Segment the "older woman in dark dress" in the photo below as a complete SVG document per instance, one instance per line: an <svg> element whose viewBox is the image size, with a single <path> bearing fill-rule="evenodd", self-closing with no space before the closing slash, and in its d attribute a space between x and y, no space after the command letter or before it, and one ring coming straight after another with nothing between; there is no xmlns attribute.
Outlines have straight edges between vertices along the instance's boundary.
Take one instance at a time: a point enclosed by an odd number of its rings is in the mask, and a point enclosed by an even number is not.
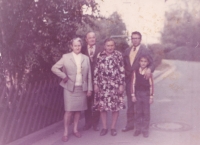
<svg viewBox="0 0 200 145"><path fill-rule="evenodd" d="M116 126L116 122L118 118L119 114L119 110L124 108L123 98L124 84L125 79L124 68L123 59L122 55L119 51L115 50L115 43L113 39L109 38L105 40L104 45L105 50L104 51L99 53L97 57L97 62L94 73L94 90L96 93L95 97L94 104L95 109L100 111L103 128L100 133L100 136L106 135L108 131L107 124L107 111L111 111L112 113L111 135L113 136L117 135Z"/></svg>

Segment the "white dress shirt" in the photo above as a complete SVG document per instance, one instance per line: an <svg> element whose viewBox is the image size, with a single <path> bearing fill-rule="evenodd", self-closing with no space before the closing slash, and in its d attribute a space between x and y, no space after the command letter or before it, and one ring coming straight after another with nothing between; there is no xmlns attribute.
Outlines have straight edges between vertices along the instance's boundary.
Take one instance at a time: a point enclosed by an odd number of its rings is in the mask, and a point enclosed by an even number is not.
<svg viewBox="0 0 200 145"><path fill-rule="evenodd" d="M82 59L81 55L83 55L81 53L77 54L76 55L73 51L72 53L77 67L76 79L75 86L81 86L82 84L82 80L81 65L81 57Z"/></svg>

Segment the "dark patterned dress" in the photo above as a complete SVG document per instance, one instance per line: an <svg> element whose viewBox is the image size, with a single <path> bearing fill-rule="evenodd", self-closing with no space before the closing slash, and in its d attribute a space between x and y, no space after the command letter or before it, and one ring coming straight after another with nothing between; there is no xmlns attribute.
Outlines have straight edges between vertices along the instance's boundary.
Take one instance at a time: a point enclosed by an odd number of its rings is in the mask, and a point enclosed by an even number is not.
<svg viewBox="0 0 200 145"><path fill-rule="evenodd" d="M97 110L102 111L119 111L120 109L124 109L125 107L123 100L123 95L119 94L118 91L120 85L124 85L125 78L124 67L123 59L122 54L118 51L115 50L112 54L108 56L105 52L106 51L101 52L97 57L97 63L94 72L94 84L99 86L99 92L95 94L94 104L94 108Z"/></svg>

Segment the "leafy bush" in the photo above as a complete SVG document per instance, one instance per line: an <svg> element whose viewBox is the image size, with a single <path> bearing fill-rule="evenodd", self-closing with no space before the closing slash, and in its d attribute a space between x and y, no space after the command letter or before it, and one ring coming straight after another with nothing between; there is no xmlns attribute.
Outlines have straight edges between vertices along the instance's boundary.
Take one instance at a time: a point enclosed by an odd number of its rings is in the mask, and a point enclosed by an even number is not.
<svg viewBox="0 0 200 145"><path fill-rule="evenodd" d="M110 17L106 18L100 18L96 19L95 17L88 16L84 16L84 18L85 22L89 22L82 24L79 28L76 33L81 37L84 39L85 39L85 34L90 31L94 31L96 33L97 39L97 43L101 46L103 46L104 40L109 37L111 37L115 40L116 44L116 49L122 52L128 47L128 45L126 41L126 37L124 33L126 31L126 27L122 20L120 16L117 12L114 12Z"/></svg>
<svg viewBox="0 0 200 145"><path fill-rule="evenodd" d="M148 45L149 50L150 49L153 54L153 58L155 66L157 67L161 62L164 57L164 48L162 44L152 44Z"/></svg>
<svg viewBox="0 0 200 145"><path fill-rule="evenodd" d="M195 48L190 48L186 47L182 46L184 47L178 47L174 50L168 53L166 53L166 58L169 59L181 60L196 61L200 61L200 51L199 47Z"/></svg>
<svg viewBox="0 0 200 145"><path fill-rule="evenodd" d="M4 78L8 83L10 81L14 84L25 84L28 82L32 82L37 81L43 79L48 79L52 77L52 74L50 70L52 64L60 58L62 54L68 52L68 43L72 38L76 36L76 32L78 28L84 21L82 13L82 9L83 0L15 0L1 0L0 3L0 42L0 59L2 62L0 65L3 69L0 73L3 74ZM93 4L93 8L97 5Z"/></svg>
<svg viewBox="0 0 200 145"><path fill-rule="evenodd" d="M182 2L186 5L186 9L184 9L180 7L170 11L165 13L165 23L164 30L162 33L162 43L164 47L164 51L167 59L176 59L192 61L200 61L200 49L199 45L200 35L199 31L200 29L200 23L199 19L200 19L199 15L197 15L193 13L194 11L198 12L200 11L199 7L195 7L198 2L198 0L194 0L191 4L189 1L186 1ZM187 7L192 4L195 8L193 12Z"/></svg>

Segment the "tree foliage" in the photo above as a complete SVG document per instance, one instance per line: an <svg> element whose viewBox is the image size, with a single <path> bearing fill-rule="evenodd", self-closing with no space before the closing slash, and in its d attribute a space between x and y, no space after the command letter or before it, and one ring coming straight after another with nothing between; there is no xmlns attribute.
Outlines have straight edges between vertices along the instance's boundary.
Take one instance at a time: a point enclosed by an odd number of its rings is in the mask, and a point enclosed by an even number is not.
<svg viewBox="0 0 200 145"><path fill-rule="evenodd" d="M0 81L4 81L8 88L12 86L25 88L25 84L44 79L50 79L53 75L50 70L51 66L61 57L63 53L70 51L69 42L73 37L78 36L82 37L84 40L85 34L89 31L94 31L97 35L97 41L101 46L105 38L120 35L124 35L126 28L117 12L113 13L109 18L100 17L98 14L98 5L92 0L27 0L0 0L0 55L1 53L0 60ZM126 38L116 37L117 41L117 49L122 51L127 47ZM94 15L83 14L82 6L83 7L93 11Z"/></svg>
<svg viewBox="0 0 200 145"><path fill-rule="evenodd" d="M122 52L128 47L127 40L126 42L127 37L125 33L126 31L126 27L120 16L117 12L115 12L107 18L99 17L96 19L95 17L85 16L84 19L85 21L84 26L78 28L77 35L79 35L83 38L84 38L86 33L90 31L94 31L96 33L97 37L97 43L102 46L105 39L109 37L111 37L116 40L116 49ZM92 24L92 28L91 26Z"/></svg>
<svg viewBox="0 0 200 145"><path fill-rule="evenodd" d="M5 79L8 85L20 84L26 84L26 83L51 77L50 68L55 61L64 53L68 51L68 43L76 34L79 25L83 24L83 16L81 7L82 7L84 0L14 0L0 0L0 39L1 69L1 80ZM93 1L92 9L95 9L96 5Z"/></svg>
<svg viewBox="0 0 200 145"><path fill-rule="evenodd" d="M200 45L199 47L200 39L200 32L199 34L200 26L200 17L194 13L194 10L192 11L189 10L189 1L184 1L187 8L183 9L175 9L168 12L167 11L165 16L166 20L164 30L162 34L162 42L164 46L164 50L167 58L175 59L188 60L196 61L200 61L200 56L199 58L200 52ZM199 13L200 10L198 8L197 12Z"/></svg>

